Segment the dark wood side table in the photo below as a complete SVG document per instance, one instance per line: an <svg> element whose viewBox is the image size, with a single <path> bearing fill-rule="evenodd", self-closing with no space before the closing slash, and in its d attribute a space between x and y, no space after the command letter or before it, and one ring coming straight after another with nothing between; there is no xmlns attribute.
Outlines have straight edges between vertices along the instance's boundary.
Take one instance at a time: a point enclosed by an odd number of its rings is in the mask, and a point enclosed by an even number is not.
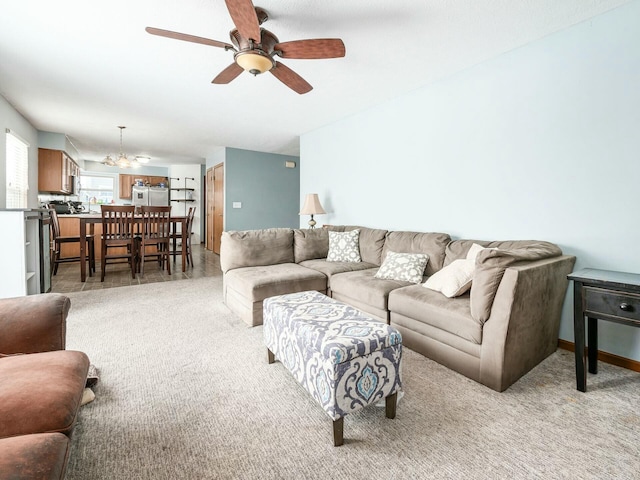
<svg viewBox="0 0 640 480"><path fill-rule="evenodd" d="M640 327L640 274L593 269L584 269L568 274L568 279L574 281L574 320L575 354L577 389L586 393L585 344L585 316L588 321L588 367L589 373L597 374L597 354L598 350L597 329L599 319L622 324Z"/></svg>

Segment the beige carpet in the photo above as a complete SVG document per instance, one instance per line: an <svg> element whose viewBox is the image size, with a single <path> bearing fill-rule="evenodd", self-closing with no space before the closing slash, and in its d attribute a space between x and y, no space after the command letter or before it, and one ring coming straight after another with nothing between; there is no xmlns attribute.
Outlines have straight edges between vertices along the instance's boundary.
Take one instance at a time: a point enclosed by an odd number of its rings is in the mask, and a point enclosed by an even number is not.
<svg viewBox="0 0 640 480"><path fill-rule="evenodd" d="M576 392L572 354L561 349L504 393L496 393L405 348L404 369L405 392L395 420L386 419L382 408L372 407L344 419L345 446L332 447L331 421L279 363L267 365L261 327L247 328L221 303L221 278L215 277L68 294L73 303L68 322L68 349L84 350L101 372L95 400L82 408L74 435L67 480L114 479L415 479L640 478L640 374L604 364L598 376L589 376L589 393Z"/></svg>

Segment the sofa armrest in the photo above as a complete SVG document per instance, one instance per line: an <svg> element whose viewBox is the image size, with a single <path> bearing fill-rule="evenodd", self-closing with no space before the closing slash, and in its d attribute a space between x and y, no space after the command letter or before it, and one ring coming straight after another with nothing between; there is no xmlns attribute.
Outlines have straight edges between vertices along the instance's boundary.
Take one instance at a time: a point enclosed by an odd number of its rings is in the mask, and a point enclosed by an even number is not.
<svg viewBox="0 0 640 480"><path fill-rule="evenodd" d="M507 268L498 288L489 318L483 328L480 371L481 383L502 392L545 358L556 350L562 309L566 294L568 283L567 275L572 271L575 261L574 256L559 256L512 266Z"/></svg>
<svg viewBox="0 0 640 480"><path fill-rule="evenodd" d="M66 320L70 307L70 298L60 294L50 293L23 297L0 299L0 354L32 353L65 349L66 341Z"/></svg>

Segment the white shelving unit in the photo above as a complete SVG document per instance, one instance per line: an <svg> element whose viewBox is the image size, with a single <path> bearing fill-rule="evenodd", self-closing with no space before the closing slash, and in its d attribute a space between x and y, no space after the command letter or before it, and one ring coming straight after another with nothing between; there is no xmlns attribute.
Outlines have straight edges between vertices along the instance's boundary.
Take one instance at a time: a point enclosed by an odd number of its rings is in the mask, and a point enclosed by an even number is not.
<svg viewBox="0 0 640 480"><path fill-rule="evenodd" d="M15 297L40 293L41 289L40 266L40 217L39 212L20 210L5 210L0 212L0 251L4 252L2 270L0 277L0 298Z"/></svg>

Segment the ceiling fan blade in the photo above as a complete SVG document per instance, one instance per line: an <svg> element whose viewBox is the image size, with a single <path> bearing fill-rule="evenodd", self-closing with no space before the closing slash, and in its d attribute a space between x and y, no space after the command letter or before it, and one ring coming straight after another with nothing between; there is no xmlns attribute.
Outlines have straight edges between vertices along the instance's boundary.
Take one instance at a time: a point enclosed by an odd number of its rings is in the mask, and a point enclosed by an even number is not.
<svg viewBox="0 0 640 480"><path fill-rule="evenodd" d="M304 94L312 90L312 86L296 73L281 63L276 61L276 66L269 71L283 83L299 94Z"/></svg>
<svg viewBox="0 0 640 480"><path fill-rule="evenodd" d="M213 80L212 83L217 84L228 84L243 72L244 70L234 62L217 75Z"/></svg>
<svg viewBox="0 0 640 480"><path fill-rule="evenodd" d="M345 45L341 39L310 39L306 40L302 40L279 43L274 46L274 50L283 52L279 55L284 58L303 59L320 59L344 57L346 52Z"/></svg>
<svg viewBox="0 0 640 480"><path fill-rule="evenodd" d="M234 47L228 43L182 33L150 27L146 27L146 31L151 34L174 39L217 47L228 49L233 49Z"/></svg>
<svg viewBox="0 0 640 480"><path fill-rule="evenodd" d="M256 42L260 42L260 26L255 8L251 0L225 0L227 8L234 23L240 34L247 39L252 39Z"/></svg>

